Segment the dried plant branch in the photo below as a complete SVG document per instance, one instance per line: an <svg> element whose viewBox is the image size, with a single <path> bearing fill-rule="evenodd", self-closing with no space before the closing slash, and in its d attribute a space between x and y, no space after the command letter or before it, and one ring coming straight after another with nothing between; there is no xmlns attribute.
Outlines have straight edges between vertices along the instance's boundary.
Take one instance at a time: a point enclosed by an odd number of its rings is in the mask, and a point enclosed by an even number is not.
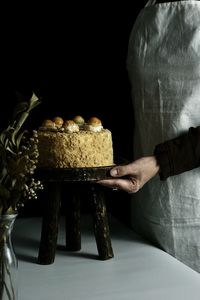
<svg viewBox="0 0 200 300"><path fill-rule="evenodd" d="M0 134L0 214L5 214L9 212L16 212L20 206L23 206L26 199L35 198L37 197L37 191L43 188L42 184L38 181L34 180L33 176L38 160L38 150L37 146L38 142L37 132L33 130L31 134L23 129L24 124L32 109L41 103L34 93L29 101L30 102L20 102L15 109L13 122L4 130Z"/></svg>

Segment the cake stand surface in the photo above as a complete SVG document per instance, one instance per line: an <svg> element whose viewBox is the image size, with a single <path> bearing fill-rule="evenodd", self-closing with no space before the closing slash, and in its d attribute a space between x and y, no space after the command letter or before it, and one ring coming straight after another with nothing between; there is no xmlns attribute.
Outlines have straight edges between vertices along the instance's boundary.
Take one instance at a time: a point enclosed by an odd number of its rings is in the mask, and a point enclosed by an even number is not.
<svg viewBox="0 0 200 300"><path fill-rule="evenodd" d="M111 178L110 171L115 165L111 165L113 166L94 167L72 168L38 168L36 172L36 176L40 179L44 181L66 181L71 182L92 181L96 181L98 180Z"/></svg>

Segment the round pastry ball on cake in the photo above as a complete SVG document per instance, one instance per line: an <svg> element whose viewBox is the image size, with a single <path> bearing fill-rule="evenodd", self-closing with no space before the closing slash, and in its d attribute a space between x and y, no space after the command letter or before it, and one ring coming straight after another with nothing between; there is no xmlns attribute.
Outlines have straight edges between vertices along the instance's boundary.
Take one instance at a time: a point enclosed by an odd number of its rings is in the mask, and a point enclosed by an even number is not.
<svg viewBox="0 0 200 300"><path fill-rule="evenodd" d="M79 115L78 115L74 117L73 120L73 121L81 127L84 125L85 121L83 117Z"/></svg>
<svg viewBox="0 0 200 300"><path fill-rule="evenodd" d="M101 120L96 117L91 117L86 124L85 127L86 130L94 132L100 132L103 128Z"/></svg>
<svg viewBox="0 0 200 300"><path fill-rule="evenodd" d="M102 123L100 119L96 117L92 117L88 120L87 124L94 126L98 126L103 124Z"/></svg>
<svg viewBox="0 0 200 300"><path fill-rule="evenodd" d="M55 125L53 121L49 119L47 119L42 122L42 127L48 127L46 128L51 127L55 127Z"/></svg>
<svg viewBox="0 0 200 300"><path fill-rule="evenodd" d="M39 130L56 130L56 128L55 124L52 120L48 119L45 119L42 123L41 128L40 126Z"/></svg>
<svg viewBox="0 0 200 300"><path fill-rule="evenodd" d="M63 119L61 117L57 116L58 117L54 117L52 121L55 123L56 127L60 128L60 126L61 128L64 122Z"/></svg>

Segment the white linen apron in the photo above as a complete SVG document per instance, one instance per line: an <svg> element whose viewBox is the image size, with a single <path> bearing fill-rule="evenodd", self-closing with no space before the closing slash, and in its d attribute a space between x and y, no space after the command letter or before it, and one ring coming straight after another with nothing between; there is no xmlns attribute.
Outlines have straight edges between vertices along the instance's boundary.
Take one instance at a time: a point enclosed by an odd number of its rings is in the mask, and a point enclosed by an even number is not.
<svg viewBox="0 0 200 300"><path fill-rule="evenodd" d="M132 93L135 115L134 158L153 154L155 145L184 133L191 127L200 125L200 1L185 1L155 4L151 0L146 7L141 11L134 25L130 37L127 61L127 66L132 87ZM192 170L169 178L165 181L160 181L158 176L149 181L139 192L133 195L132 208L132 223L135 230L147 237L167 252L200 273L200 168Z"/></svg>

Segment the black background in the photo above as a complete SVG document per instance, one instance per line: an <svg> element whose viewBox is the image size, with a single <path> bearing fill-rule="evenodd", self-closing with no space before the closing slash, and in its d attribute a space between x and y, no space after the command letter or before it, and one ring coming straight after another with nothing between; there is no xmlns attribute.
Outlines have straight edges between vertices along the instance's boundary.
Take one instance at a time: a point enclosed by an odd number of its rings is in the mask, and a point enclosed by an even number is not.
<svg viewBox="0 0 200 300"><path fill-rule="evenodd" d="M126 60L129 36L136 17L143 6L144 2L127 4L125 0L124 2L109 7L101 2L87 3L70 2L66 3L50 3L42 7L35 2L6 8L3 11L4 17L1 46L1 113L0 124L1 128L5 127L17 100L15 94L16 90L20 91L27 100L33 91L42 99L42 104L33 111L27 122L26 126L30 128L37 128L41 123L43 119L60 116L67 120L80 113L85 119L95 115L101 119L105 128L109 128L113 135L115 157L125 157L128 161L132 159L132 152L133 127L134 123L130 92L130 86L126 66ZM111 210L125 219L130 212L130 203L128 197L123 193L118 193L112 203ZM24 211L34 213L39 211L38 204L30 203ZM126 198L121 204L121 197ZM112 198L113 194L108 194Z"/></svg>

